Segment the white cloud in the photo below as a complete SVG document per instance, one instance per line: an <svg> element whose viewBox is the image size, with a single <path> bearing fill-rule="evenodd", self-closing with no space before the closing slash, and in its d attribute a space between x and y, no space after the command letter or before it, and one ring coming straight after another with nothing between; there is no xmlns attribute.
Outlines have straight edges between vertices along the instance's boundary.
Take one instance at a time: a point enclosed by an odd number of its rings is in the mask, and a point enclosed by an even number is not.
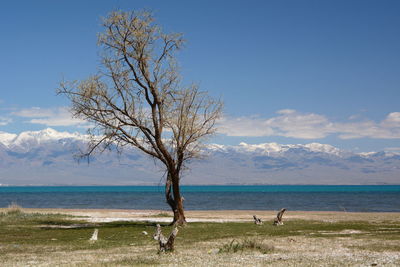
<svg viewBox="0 0 400 267"><path fill-rule="evenodd" d="M48 126L79 126L83 127L87 126L87 122L83 120L71 117L73 116L66 107L51 108L47 108L31 107L33 108L24 109L11 113L13 115L26 118L30 118L32 119L26 122L34 124L40 124Z"/></svg>
<svg viewBox="0 0 400 267"><path fill-rule="evenodd" d="M320 139L335 134L341 139L373 138L378 139L400 139L400 112L393 112L388 114L382 121L378 122L370 120L362 120L352 116L345 122L338 122L332 121L324 115L313 113L303 113L290 109L284 109L276 112L276 116L268 118L262 118L261 116L225 117L219 121L219 132L228 136L244 136L251 137L278 136L302 139ZM18 117L29 118L29 123L50 126L69 126L88 127L89 123L81 119L73 118L67 107L47 108L32 107L32 108L15 111L11 114ZM12 121L11 118L0 117L0 126L6 125Z"/></svg>
<svg viewBox="0 0 400 267"><path fill-rule="evenodd" d="M364 137L382 139L396 139L400 138L400 112L392 112L394 113L389 113L385 119L378 123L371 120L361 121L363 122L343 123L336 123L335 127L340 138L345 139L363 138Z"/></svg>
<svg viewBox="0 0 400 267"><path fill-rule="evenodd" d="M220 128L219 132L231 136L247 136L251 137L270 136L279 136L303 139L318 139L326 137L333 134L338 134L339 138L344 139L364 138L395 139L400 138L400 112L394 112L389 114L385 119L380 122L375 122L371 120L357 121L353 118L348 122L337 122L331 121L325 116L313 113L301 113L294 110L287 109L277 111L277 116L270 118L263 118L256 116L233 118L225 117L219 122Z"/></svg>
<svg viewBox="0 0 400 267"><path fill-rule="evenodd" d="M306 139L316 139L325 137L329 132L331 125L328 120L324 116L316 114L311 113L307 114L302 114L294 111L287 112L287 110L278 111L279 116L271 118L266 121L267 124L274 128L276 133L281 136L297 138ZM320 129L316 132L315 129Z"/></svg>
<svg viewBox="0 0 400 267"><path fill-rule="evenodd" d="M382 123L386 125L396 127L400 127L400 112L391 112L387 117Z"/></svg>
<svg viewBox="0 0 400 267"><path fill-rule="evenodd" d="M287 114L291 114L296 113L296 110L290 109L281 109L283 110L279 110L275 113L284 115Z"/></svg>
<svg viewBox="0 0 400 267"><path fill-rule="evenodd" d="M48 109L37 107L31 107L33 108L24 109L17 111L11 113L11 114L19 117L32 118L39 117L41 118L46 117L50 117L54 115L54 113L55 113L61 109L66 109L64 108Z"/></svg>
<svg viewBox="0 0 400 267"><path fill-rule="evenodd" d="M4 126L7 125L12 122L12 119L11 118L1 117L0 118L0 126Z"/></svg>
<svg viewBox="0 0 400 267"><path fill-rule="evenodd" d="M269 136L274 135L274 130L265 123L265 121L258 117L252 116L254 117L249 117L227 118L223 118L220 122L220 127L219 132L225 134L229 136L248 136L252 137L261 136Z"/></svg>

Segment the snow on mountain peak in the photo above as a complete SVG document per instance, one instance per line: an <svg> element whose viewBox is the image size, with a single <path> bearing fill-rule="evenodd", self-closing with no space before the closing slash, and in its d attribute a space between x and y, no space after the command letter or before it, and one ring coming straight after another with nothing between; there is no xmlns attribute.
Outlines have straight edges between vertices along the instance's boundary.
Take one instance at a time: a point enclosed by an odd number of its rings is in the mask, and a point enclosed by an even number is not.
<svg viewBox="0 0 400 267"><path fill-rule="evenodd" d="M207 144L207 149L214 151L224 151L226 148L226 146L218 144L209 144L208 146Z"/></svg>
<svg viewBox="0 0 400 267"><path fill-rule="evenodd" d="M242 142L238 146L240 150L245 150L249 152L264 152L268 153L275 152L282 152L284 146L277 143L269 143L253 144L249 144Z"/></svg>
<svg viewBox="0 0 400 267"><path fill-rule="evenodd" d="M279 144L274 142L270 143L253 144L249 144L242 142L238 145L234 146L230 146L218 144L211 144L207 145L207 150L224 152L235 151L242 153L254 153L262 155L280 155L292 149L303 149L311 152L324 153L339 156L343 151L333 146L326 144L315 143L305 144ZM15 147L25 150L42 144L48 142L62 140L60 139L88 140L88 136L80 133L60 132L50 128L49 128L38 131L31 131L21 132L19 135L2 132L0 132L0 143L10 148Z"/></svg>
<svg viewBox="0 0 400 267"><path fill-rule="evenodd" d="M6 146L9 146L10 144L17 136L16 134L12 134L4 132L0 132L0 143L1 143Z"/></svg>
<svg viewBox="0 0 400 267"><path fill-rule="evenodd" d="M314 152L321 152L325 153L338 155L340 152L341 151L337 148L333 146L327 144L313 143L309 143L311 144L307 144L303 146L307 148L311 151Z"/></svg>
<svg viewBox="0 0 400 267"><path fill-rule="evenodd" d="M68 138L71 139L78 139L83 140L86 136L78 133L60 132L50 128L42 130L38 131L26 131L19 134L0 133L0 142L9 147L13 146L22 147L28 147L38 145L50 141L55 141Z"/></svg>
<svg viewBox="0 0 400 267"><path fill-rule="evenodd" d="M317 143L312 143L303 145L297 144L299 145L295 145L287 144L287 145L275 143L267 143L252 145L254 144L248 144L243 142L238 145L239 150L244 150L249 152L270 153L282 153L287 151L290 149L305 149L312 152L320 152L329 154L340 155L341 150L335 147L330 145Z"/></svg>

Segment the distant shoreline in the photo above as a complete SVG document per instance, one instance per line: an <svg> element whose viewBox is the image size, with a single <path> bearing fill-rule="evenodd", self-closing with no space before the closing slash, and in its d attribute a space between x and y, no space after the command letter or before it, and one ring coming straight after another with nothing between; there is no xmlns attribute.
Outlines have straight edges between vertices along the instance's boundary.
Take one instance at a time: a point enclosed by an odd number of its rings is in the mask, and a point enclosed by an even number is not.
<svg viewBox="0 0 400 267"><path fill-rule="evenodd" d="M182 184L181 186L185 187L189 186L193 187L212 186L400 186L400 183L396 184L388 184L384 183L380 184L325 184L304 184L300 183L298 184ZM128 184L124 185L98 184L70 185L66 184L54 185L47 185L25 184L20 185L6 184L0 184L0 187L128 187L162 187L166 186L163 183L159 184Z"/></svg>

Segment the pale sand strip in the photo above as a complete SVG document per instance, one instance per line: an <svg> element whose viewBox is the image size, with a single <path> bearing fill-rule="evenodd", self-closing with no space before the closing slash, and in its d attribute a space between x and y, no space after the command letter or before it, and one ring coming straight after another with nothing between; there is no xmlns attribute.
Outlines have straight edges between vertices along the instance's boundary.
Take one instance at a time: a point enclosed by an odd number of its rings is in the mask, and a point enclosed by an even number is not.
<svg viewBox="0 0 400 267"><path fill-rule="evenodd" d="M172 215L171 211L155 210L142 210L110 209L37 209L23 208L23 212L36 213L58 213L71 215L81 217L88 217L87 220L93 222L131 221L143 221L166 222L170 222ZM284 220L292 220L296 219L324 221L328 222L345 221L368 221L372 222L379 221L385 221L400 222L400 212L353 212L331 211L292 211L288 210L284 216ZM187 222L236 222L253 221L252 216L256 215L266 221L272 221L278 211L242 210L217 210L195 211L186 211ZM3 208L0 212L8 211Z"/></svg>

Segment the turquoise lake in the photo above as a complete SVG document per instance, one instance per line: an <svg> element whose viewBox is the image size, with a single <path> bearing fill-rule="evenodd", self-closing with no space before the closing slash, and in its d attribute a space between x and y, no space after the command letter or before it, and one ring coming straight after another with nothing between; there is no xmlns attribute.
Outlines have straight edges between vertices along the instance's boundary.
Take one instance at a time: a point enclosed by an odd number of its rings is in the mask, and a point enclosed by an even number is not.
<svg viewBox="0 0 400 267"><path fill-rule="evenodd" d="M228 185L218 186L214 185L198 186L181 186L182 194L185 198L185 208L189 210L277 210L283 207L292 210L316 210L349 211L400 212L400 185ZM81 208L128 209L151 209L170 210L164 199L164 185L158 186L0 186L0 207L6 207L12 203L28 208Z"/></svg>

